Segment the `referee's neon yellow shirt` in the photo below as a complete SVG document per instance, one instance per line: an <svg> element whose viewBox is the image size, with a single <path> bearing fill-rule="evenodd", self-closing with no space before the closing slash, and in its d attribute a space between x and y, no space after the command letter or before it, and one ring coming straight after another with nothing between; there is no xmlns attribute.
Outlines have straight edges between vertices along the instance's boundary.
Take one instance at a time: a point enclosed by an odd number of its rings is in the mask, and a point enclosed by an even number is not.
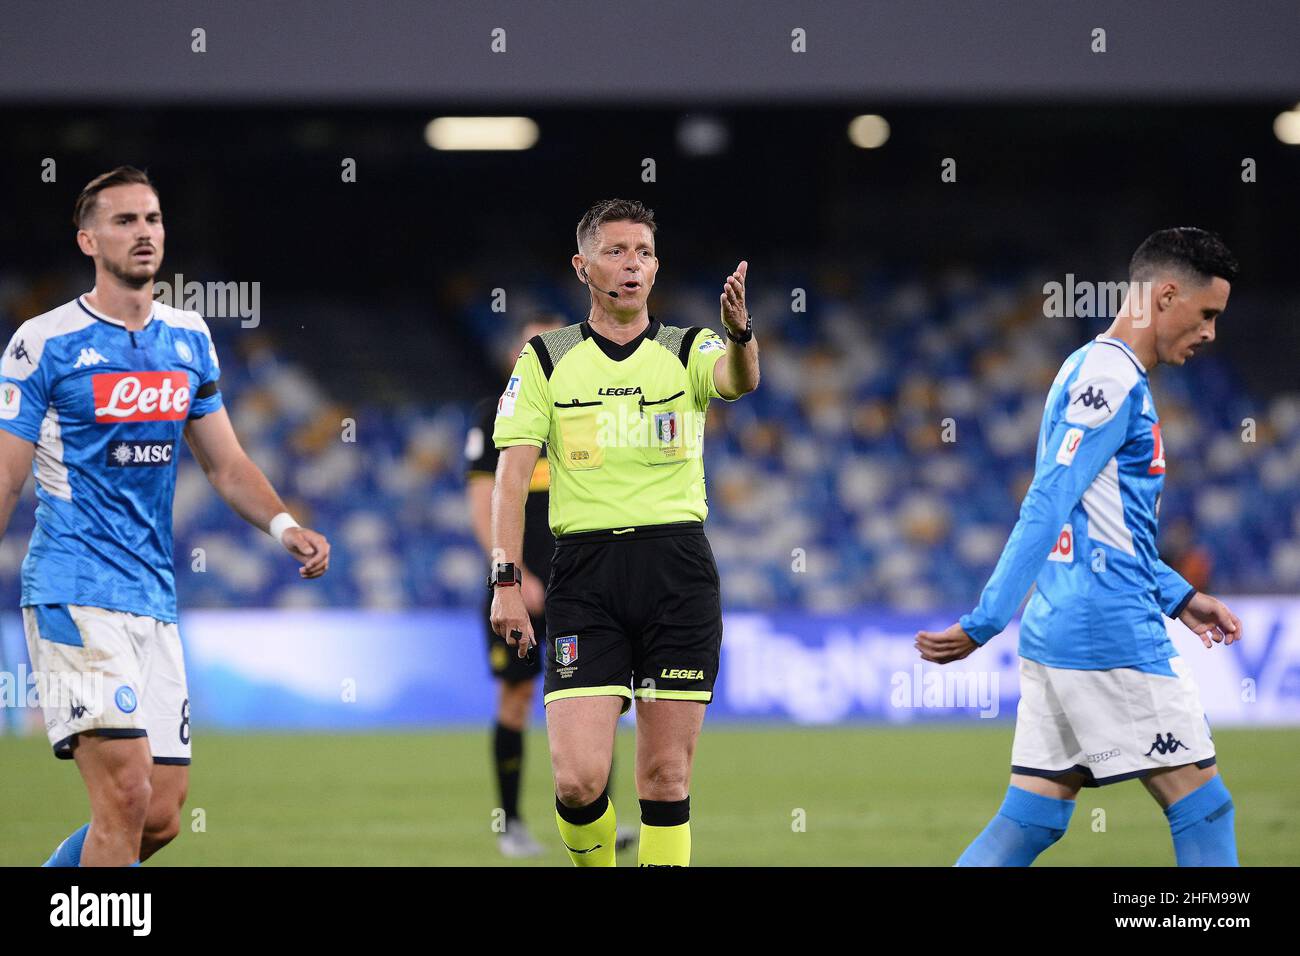
<svg viewBox="0 0 1300 956"><path fill-rule="evenodd" d="M533 337L522 351L498 405L493 437L497 449L520 444L547 445L552 475L548 517L554 535L690 521L703 521L707 515L702 448L706 413L710 399L720 397L713 380L713 367L726 351L726 342L710 329L667 327L652 318L645 332L622 347L596 334L585 321Z"/></svg>

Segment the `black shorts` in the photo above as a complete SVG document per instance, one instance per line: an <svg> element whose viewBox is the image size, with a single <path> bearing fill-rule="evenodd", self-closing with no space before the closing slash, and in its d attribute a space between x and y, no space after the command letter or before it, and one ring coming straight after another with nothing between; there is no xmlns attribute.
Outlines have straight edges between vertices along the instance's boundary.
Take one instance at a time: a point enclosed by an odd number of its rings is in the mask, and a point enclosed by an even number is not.
<svg viewBox="0 0 1300 956"><path fill-rule="evenodd" d="M622 696L625 713L634 698L710 702L718 668L722 635L719 576L710 546L699 522L640 527L618 534L608 530L559 537L546 596L547 637L546 644L545 702L580 696Z"/></svg>
<svg viewBox="0 0 1300 956"><path fill-rule="evenodd" d="M541 655L535 647L528 657L520 660L517 652L518 648L508 645L505 639L495 634L490 625L490 601L484 612L484 621L487 640L489 666L493 677L512 684L532 679L542 672ZM545 642L546 626L544 617L532 617L531 620L535 635L539 643Z"/></svg>

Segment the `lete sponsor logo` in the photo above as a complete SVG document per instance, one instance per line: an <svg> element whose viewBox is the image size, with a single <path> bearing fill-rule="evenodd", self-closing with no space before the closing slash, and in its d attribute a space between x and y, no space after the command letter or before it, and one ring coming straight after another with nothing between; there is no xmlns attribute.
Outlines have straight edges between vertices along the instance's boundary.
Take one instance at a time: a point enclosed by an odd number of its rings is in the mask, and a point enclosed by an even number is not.
<svg viewBox="0 0 1300 956"><path fill-rule="evenodd" d="M1065 563L1072 563L1074 555L1074 540L1072 523L1067 522L1063 526L1058 536L1056 543L1049 554L1048 560Z"/></svg>
<svg viewBox="0 0 1300 956"><path fill-rule="evenodd" d="M177 420L186 419L190 404L189 376L183 371L147 371L143 372L95 374L92 380L96 422L104 423Z"/></svg>

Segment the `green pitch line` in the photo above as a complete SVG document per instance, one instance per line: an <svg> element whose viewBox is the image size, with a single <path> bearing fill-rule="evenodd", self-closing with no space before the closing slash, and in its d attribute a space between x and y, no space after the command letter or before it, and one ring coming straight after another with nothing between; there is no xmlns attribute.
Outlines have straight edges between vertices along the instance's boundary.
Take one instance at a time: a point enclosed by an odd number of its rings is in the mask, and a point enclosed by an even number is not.
<svg viewBox="0 0 1300 956"><path fill-rule="evenodd" d="M699 745L692 798L695 863L703 865L950 865L996 809L1006 786L1011 727L780 729L731 729L708 725ZM488 732L478 731L341 735L197 735L191 790L181 835L156 861L172 865L522 865L500 858L494 844ZM1300 865L1300 731L1296 730L1221 730L1215 735L1225 776L1236 802L1240 855L1244 864ZM61 838L88 817L85 794L72 764L52 759L43 739L0 737L0 866L41 863ZM1139 783L1083 791L1068 835L1041 858L1042 865L1173 865L1173 852L1162 814ZM549 852L542 864L568 865L556 836L544 734L532 733L526 757L524 813ZM637 825L630 733L620 734L615 802L622 823ZM202 810L206 832L193 832L193 811Z"/></svg>

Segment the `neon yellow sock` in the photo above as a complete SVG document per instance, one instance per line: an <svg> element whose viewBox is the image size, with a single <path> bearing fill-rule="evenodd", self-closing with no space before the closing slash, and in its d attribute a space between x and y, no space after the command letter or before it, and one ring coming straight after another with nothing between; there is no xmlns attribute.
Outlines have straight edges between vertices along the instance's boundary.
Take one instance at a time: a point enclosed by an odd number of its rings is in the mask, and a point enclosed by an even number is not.
<svg viewBox="0 0 1300 956"><path fill-rule="evenodd" d="M686 823L669 827L658 827L641 823L638 853L638 865L642 867L651 866L690 866L691 840L690 823Z"/></svg>
<svg viewBox="0 0 1300 956"><path fill-rule="evenodd" d="M615 846L617 827L614 806L605 793L588 807L569 808L562 805L557 798L556 811L556 821L563 842L575 867L616 867Z"/></svg>
<svg viewBox="0 0 1300 956"><path fill-rule="evenodd" d="M638 852L638 866L689 866L691 853L691 834L689 820L689 797L679 801L641 801L642 819Z"/></svg>

